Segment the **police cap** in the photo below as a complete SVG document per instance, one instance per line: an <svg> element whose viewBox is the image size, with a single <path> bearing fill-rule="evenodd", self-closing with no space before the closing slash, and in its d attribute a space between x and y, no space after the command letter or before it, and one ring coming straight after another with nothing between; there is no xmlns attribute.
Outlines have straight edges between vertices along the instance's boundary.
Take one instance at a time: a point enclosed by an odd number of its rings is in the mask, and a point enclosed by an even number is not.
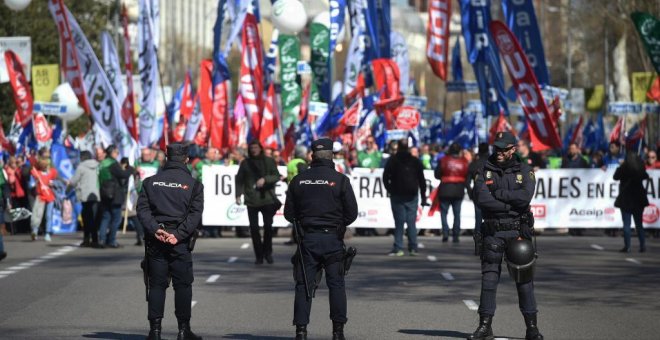
<svg viewBox="0 0 660 340"><path fill-rule="evenodd" d="M167 146L167 158L172 161L183 162L188 157L189 151L189 146L181 143L172 143Z"/></svg>
<svg viewBox="0 0 660 340"><path fill-rule="evenodd" d="M516 139L514 135L511 133L506 131L504 132L497 132L495 140L493 144L494 146L498 148L503 149L509 146L510 145L515 145L516 143Z"/></svg>
<svg viewBox="0 0 660 340"><path fill-rule="evenodd" d="M312 151L314 152L327 150L328 151L333 151L333 141L330 139L326 138L322 138L316 140L312 142Z"/></svg>

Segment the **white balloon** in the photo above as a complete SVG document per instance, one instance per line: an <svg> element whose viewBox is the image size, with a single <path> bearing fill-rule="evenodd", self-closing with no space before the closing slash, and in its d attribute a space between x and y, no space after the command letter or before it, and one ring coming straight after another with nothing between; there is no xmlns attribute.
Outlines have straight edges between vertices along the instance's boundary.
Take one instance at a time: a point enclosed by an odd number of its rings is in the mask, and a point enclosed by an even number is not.
<svg viewBox="0 0 660 340"><path fill-rule="evenodd" d="M312 22L321 24L328 28L330 28L330 13L327 11L319 13L316 17L315 16ZM345 27L347 25L343 25L342 28L339 33L337 39L337 43L344 41L346 35L345 32L346 32Z"/></svg>
<svg viewBox="0 0 660 340"><path fill-rule="evenodd" d="M278 28L281 33L286 34L294 34L303 30L307 22L307 16L303 4L297 0L278 0L273 4L272 13L272 22L275 27Z"/></svg>
<svg viewBox="0 0 660 340"><path fill-rule="evenodd" d="M63 115L59 117L68 122L76 119L85 112L78 104L78 99L74 92L69 83L62 83L55 89L52 95L51 99L53 102L57 102L66 105L68 111Z"/></svg>
<svg viewBox="0 0 660 340"><path fill-rule="evenodd" d="M4 0L5 5L9 8L15 11L20 11L25 9L31 2L31 0Z"/></svg>

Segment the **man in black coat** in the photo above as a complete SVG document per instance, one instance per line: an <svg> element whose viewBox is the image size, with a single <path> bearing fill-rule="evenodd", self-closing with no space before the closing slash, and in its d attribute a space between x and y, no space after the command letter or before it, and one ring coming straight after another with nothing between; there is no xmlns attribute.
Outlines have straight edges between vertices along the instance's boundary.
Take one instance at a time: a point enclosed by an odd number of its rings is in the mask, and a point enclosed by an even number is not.
<svg viewBox="0 0 660 340"><path fill-rule="evenodd" d="M296 325L296 340L308 339L306 326L309 322L312 299L308 297L307 290L312 289L312 283L322 268L325 272L327 285L329 290L330 310L330 317L333 322L333 340L344 340L343 328L347 320L347 306L344 276L344 266L345 246L343 240L346 227L357 219L358 211L357 202L349 180L346 176L337 172L333 160L333 143L330 139L324 138L312 142L312 162L309 169L295 176L289 184L284 209L284 217L290 222L298 221L303 229L299 252L294 255L294 276L296 281L293 324ZM308 286L306 288L299 255L302 255Z"/></svg>
<svg viewBox="0 0 660 340"><path fill-rule="evenodd" d="M428 205L426 195L426 182L423 171L423 166L421 162L418 158L413 157L409 150L406 139L398 140L398 152L388 160L383 173L383 182L386 189L390 195L391 207L395 224L393 248L389 255L392 256L403 256L403 241L404 223L407 224L408 248L409 254L413 256L417 255L417 236L416 223L418 203L420 194L421 194L421 205L424 206Z"/></svg>
<svg viewBox="0 0 660 340"><path fill-rule="evenodd" d="M196 235L196 229L200 224L204 206L203 185L192 177L187 167L188 157L188 147L178 143L167 146L167 160L161 172L144 180L137 205L137 215L145 230L146 262L149 292L148 297L148 317L150 324L149 340L160 340L161 322L163 317L166 292L171 277L175 294L175 313L179 326L178 340L196 340L201 338L192 332L190 326L193 276L191 251Z"/></svg>

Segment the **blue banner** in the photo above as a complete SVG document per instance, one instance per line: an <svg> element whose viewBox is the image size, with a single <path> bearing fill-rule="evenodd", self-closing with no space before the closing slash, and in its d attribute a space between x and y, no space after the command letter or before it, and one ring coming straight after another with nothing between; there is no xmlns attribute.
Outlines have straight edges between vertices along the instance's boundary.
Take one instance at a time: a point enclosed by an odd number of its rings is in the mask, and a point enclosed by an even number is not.
<svg viewBox="0 0 660 340"><path fill-rule="evenodd" d="M480 98L486 109L484 115L498 116L502 108L508 116L509 114L505 91L503 86L504 82L503 75L498 53L497 53L493 39L488 30L490 22L490 0L480 1L464 0L460 0L461 5L462 25L462 30L466 45L466 49L469 62L473 65L474 71L480 90Z"/></svg>
<svg viewBox="0 0 660 340"><path fill-rule="evenodd" d="M64 145L57 143L53 143L51 146L51 160L54 167L57 171L60 177L68 181L73 175L75 171L73 163L70 159L68 154L67 149Z"/></svg>
<svg viewBox="0 0 660 340"><path fill-rule="evenodd" d="M217 14L216 21L213 28L214 37L213 38L213 56L215 57L216 54L220 53L221 42L222 36L222 27L224 19L224 14L226 11L226 0L218 0Z"/></svg>
<svg viewBox="0 0 660 340"><path fill-rule="evenodd" d="M346 0L329 0L330 22L330 35L329 50L330 56L332 56L335 48L338 36L342 29L344 24L345 16Z"/></svg>
<svg viewBox="0 0 660 340"><path fill-rule="evenodd" d="M463 76L463 72L461 60L461 46L459 37L457 36L455 41L455 45L452 51L452 58L451 65L452 77L454 81L462 81L464 80Z"/></svg>
<svg viewBox="0 0 660 340"><path fill-rule="evenodd" d="M376 10L378 22L378 28L377 26L378 36L378 44L380 51L379 58L390 58L391 56L390 38L391 28L391 11L390 0L375 0L376 4Z"/></svg>
<svg viewBox="0 0 660 340"><path fill-rule="evenodd" d="M331 105L324 115L318 120L317 125L315 131L317 136L320 137L326 136L329 132L337 126L340 118L343 116L344 108L343 98L340 93L333 101Z"/></svg>
<svg viewBox="0 0 660 340"><path fill-rule="evenodd" d="M528 59L530 65L533 69L540 86L549 85L549 76L544 54L544 50L535 12L532 0L502 0L502 6L506 23L518 40Z"/></svg>
<svg viewBox="0 0 660 340"><path fill-rule="evenodd" d="M380 57L379 37L378 28L379 21L378 20L378 14L375 5L375 0L369 0L364 3L365 7L363 8L365 29L365 44L366 46L363 61L363 65L370 65L371 61Z"/></svg>
<svg viewBox="0 0 660 340"><path fill-rule="evenodd" d="M584 140L583 147L592 150L600 150L605 151L608 147L608 141L605 136L605 131L603 118L603 114L598 114L596 122L588 121L584 129Z"/></svg>

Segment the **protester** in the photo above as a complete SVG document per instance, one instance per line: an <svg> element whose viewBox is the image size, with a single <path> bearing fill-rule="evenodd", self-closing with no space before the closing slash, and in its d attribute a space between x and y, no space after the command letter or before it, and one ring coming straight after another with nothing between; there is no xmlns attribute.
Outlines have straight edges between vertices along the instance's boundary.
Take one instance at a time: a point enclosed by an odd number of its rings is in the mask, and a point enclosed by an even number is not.
<svg viewBox="0 0 660 340"><path fill-rule="evenodd" d="M374 137L373 136L369 136L366 141L366 149L358 152L357 157L357 167L368 168L374 169L380 166L383 155L379 150Z"/></svg>
<svg viewBox="0 0 660 340"><path fill-rule="evenodd" d="M465 185L468 169L468 162L461 154L462 149L459 144L453 143L449 148L448 155L442 158L434 173L436 179L441 181L438 190L438 199L440 199L442 227L443 237L442 241L447 243L449 235L449 227L447 219L448 211L451 206L453 215L452 242L459 243L461 212L461 206L465 191Z"/></svg>
<svg viewBox="0 0 660 340"><path fill-rule="evenodd" d="M7 180L7 184L10 192L10 196L8 202L8 209L15 208L29 208L29 203L27 199L26 191L23 187L23 175L16 156L10 156L4 168L4 174ZM12 222L17 224L30 223L26 220L22 220L17 222ZM15 232L16 225L12 224L12 232Z"/></svg>
<svg viewBox="0 0 660 340"><path fill-rule="evenodd" d="M589 168L589 164L582 156L581 151L579 147L576 143L570 143L566 156L562 159L561 168L566 169L580 169Z"/></svg>
<svg viewBox="0 0 660 340"><path fill-rule="evenodd" d="M390 196L390 200L392 212L395 224L394 239L394 244L389 256L403 256L403 242L404 224L407 225L408 249L409 255L416 256L418 251L416 222L419 199L421 193L421 206L428 206L426 192L426 182L423 171L423 166L420 160L414 157L409 151L408 145L406 140L403 139L398 141L397 152L388 161L383 173L383 183Z"/></svg>
<svg viewBox="0 0 660 340"><path fill-rule="evenodd" d="M522 162L528 164L535 171L546 168L545 162L543 160L540 154L532 151L530 145L530 141L523 139L518 140L518 155Z"/></svg>
<svg viewBox="0 0 660 340"><path fill-rule="evenodd" d="M32 177L31 181L34 185L36 195L34 203L32 207L31 226L32 230L31 235L31 239L35 242L42 222L45 221L46 225L44 240L50 243L52 232L48 217L48 210L51 206L51 203L55 201L55 195L52 187L52 183L58 176L58 171L50 166L50 159L45 157L46 153L42 154L45 155L38 158L30 173Z"/></svg>
<svg viewBox="0 0 660 340"><path fill-rule="evenodd" d="M120 180L129 178L135 170L127 164L121 165L115 160L119 155L119 151L114 145L110 145L105 149L103 159L100 163L99 170L99 179L101 203L99 209L100 218L99 235L99 248L119 248L120 246L116 240L116 234L121 222L121 210L126 198L126 189L120 185Z"/></svg>
<svg viewBox="0 0 660 340"><path fill-rule="evenodd" d="M629 151L626 155L625 160L616 170L614 174L614 180L619 180L619 194L615 201L614 206L620 209L623 222L624 246L620 251L623 252L631 252L631 216L634 221L640 245L639 252L646 252L645 241L645 235L642 217L644 209L649 203L646 190L642 182L650 177L644 168L643 160L633 151Z"/></svg>
<svg viewBox="0 0 660 340"><path fill-rule="evenodd" d="M660 161L658 161L656 151L650 150L646 153L645 167L647 170L660 169Z"/></svg>
<svg viewBox="0 0 660 340"><path fill-rule="evenodd" d="M604 158L603 152L599 150L597 150L592 153L590 162L589 166L593 169L598 169L603 168L604 164L603 158Z"/></svg>
<svg viewBox="0 0 660 340"><path fill-rule="evenodd" d="M431 163L432 157L430 153L430 148L428 144L424 144L421 146L420 155L420 159L425 169L429 170L432 169Z"/></svg>
<svg viewBox="0 0 660 340"><path fill-rule="evenodd" d="M4 170L0 172L0 235L6 235L7 233L4 217L4 211L12 208L8 205L10 198L11 193L9 184ZM0 166L0 170L4 168ZM0 254L2 251L0 248ZM0 239L0 244L2 241Z"/></svg>
<svg viewBox="0 0 660 340"><path fill-rule="evenodd" d="M99 247L96 215L98 210L98 203L100 199L98 177L98 173L99 162L92 158L90 151L82 151L80 156L81 162L78 166L73 176L70 181L70 185L75 187L76 197L82 205L82 210L81 214L83 225L83 242L79 245L82 247Z"/></svg>
<svg viewBox="0 0 660 340"><path fill-rule="evenodd" d="M194 167L194 177L201 182L203 177L203 171L205 166L216 165L221 165L222 163L220 159L220 153L218 149L214 147L209 147L205 154L205 158L196 163Z"/></svg>
<svg viewBox="0 0 660 340"><path fill-rule="evenodd" d="M619 142L615 141L609 143L609 152L605 156L603 160L603 169L607 168L616 169L624 161L624 157L621 152L621 146Z"/></svg>

